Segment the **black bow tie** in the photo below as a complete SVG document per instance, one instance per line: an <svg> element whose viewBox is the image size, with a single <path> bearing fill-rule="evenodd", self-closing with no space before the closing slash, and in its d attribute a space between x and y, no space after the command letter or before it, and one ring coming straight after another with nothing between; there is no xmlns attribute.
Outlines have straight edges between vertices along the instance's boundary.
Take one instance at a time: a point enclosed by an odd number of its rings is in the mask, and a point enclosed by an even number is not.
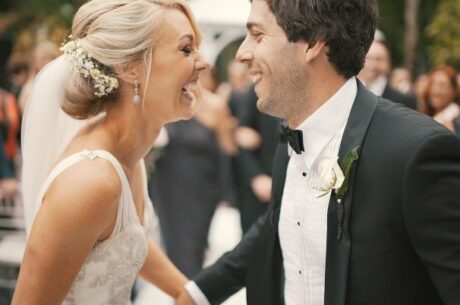
<svg viewBox="0 0 460 305"><path fill-rule="evenodd" d="M283 143L288 143L291 147L297 154L301 154L302 151L306 151L304 149L303 138L303 134L301 130L294 130L290 129L285 121L281 122L282 131L280 137L280 141Z"/></svg>

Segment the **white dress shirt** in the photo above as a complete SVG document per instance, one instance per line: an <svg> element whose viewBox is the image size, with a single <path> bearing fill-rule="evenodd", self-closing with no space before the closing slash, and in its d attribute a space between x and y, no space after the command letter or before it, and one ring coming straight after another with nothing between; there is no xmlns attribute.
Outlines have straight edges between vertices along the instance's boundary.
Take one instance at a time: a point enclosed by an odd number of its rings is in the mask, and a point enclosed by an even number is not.
<svg viewBox="0 0 460 305"><path fill-rule="evenodd" d="M301 124L297 129L302 130L305 151L298 155L289 148L291 156L288 165L281 207L279 226L279 234L281 247L283 255L283 263L285 274L285 287L284 296L286 305L324 305L325 259L326 253L327 215L330 193L325 196L320 197L323 193L320 189L324 186L319 176L318 165L323 159L337 159L342 137L357 91L357 84L355 78L351 78L324 104Z"/></svg>
<svg viewBox="0 0 460 305"><path fill-rule="evenodd" d="M297 129L302 130L305 151L298 155L288 147L291 157L288 164L280 214L279 233L285 276L285 289L284 293L286 305L324 305L325 255L326 251L327 213L330 194L320 197L322 184L319 178L318 167L319 162L325 158L337 158L343 133L357 92L356 78L352 77L324 104L301 124ZM185 286L197 305L209 305L208 301L195 283L190 282Z"/></svg>

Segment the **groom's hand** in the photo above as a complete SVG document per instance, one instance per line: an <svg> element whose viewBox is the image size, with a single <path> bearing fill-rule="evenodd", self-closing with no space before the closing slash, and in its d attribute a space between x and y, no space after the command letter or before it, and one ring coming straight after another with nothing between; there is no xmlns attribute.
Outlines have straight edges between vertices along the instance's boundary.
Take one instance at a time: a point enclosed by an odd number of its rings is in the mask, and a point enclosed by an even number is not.
<svg viewBox="0 0 460 305"><path fill-rule="evenodd" d="M179 296L176 300L175 305L196 305L196 304L185 289L182 289L182 290Z"/></svg>

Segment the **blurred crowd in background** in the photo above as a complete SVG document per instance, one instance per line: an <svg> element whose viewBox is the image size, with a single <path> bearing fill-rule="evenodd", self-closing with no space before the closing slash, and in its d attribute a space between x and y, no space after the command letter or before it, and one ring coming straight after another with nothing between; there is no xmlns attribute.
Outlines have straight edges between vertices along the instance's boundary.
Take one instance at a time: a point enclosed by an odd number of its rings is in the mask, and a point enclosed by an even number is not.
<svg viewBox="0 0 460 305"><path fill-rule="evenodd" d="M270 199L271 185L270 171L280 125L278 120L257 111L257 100L247 66L232 60L230 55L226 62L204 72L201 79L203 88L195 116L190 120L167 125L156 141L151 153L146 159L149 172L150 193L159 221L163 244L169 257L190 278L202 268L206 251L211 220L218 205L232 206L240 211L241 232L246 232L255 219L264 212ZM49 62L60 55L59 45L44 38L38 40L27 50L17 46L12 36L0 32L0 218L12 217L13 206L20 205L21 131L21 122L36 75ZM388 36L379 31L367 55L365 66L358 77L366 87L377 95L426 114L460 136L460 75L454 66L443 63L427 66L424 70L393 65ZM12 229L6 227L0 221L0 229Z"/></svg>

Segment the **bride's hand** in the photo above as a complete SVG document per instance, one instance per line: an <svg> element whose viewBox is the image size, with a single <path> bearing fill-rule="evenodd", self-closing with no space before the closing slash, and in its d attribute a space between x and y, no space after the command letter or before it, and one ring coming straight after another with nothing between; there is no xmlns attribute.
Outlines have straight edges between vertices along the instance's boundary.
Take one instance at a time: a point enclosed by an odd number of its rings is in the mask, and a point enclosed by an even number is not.
<svg viewBox="0 0 460 305"><path fill-rule="evenodd" d="M176 300L175 305L196 305L196 304L185 289L182 289L182 290L179 296Z"/></svg>

